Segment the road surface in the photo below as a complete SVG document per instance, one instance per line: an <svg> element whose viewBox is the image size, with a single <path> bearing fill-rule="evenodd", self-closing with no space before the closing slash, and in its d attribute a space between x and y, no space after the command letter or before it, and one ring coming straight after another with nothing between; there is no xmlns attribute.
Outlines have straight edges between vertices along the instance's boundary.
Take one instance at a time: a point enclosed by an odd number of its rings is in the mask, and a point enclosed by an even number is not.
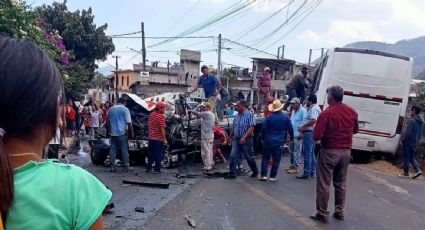
<svg viewBox="0 0 425 230"><path fill-rule="evenodd" d="M70 161L89 170L113 191L113 200L115 208L104 214L106 229L191 229L184 217L189 214L195 222L197 229L315 229L425 229L425 181L423 177L417 180L403 179L395 176L396 168L389 173L382 170L376 170L368 165L351 164L349 170L345 221L340 221L330 218L329 224L320 224L310 220L309 216L315 213L315 180L297 180L294 175L285 173L283 168L288 165L288 157L283 157L283 166L280 170L277 182L264 182L245 176L241 176L234 180L226 180L222 178L206 178L202 176L192 179L176 179L177 169L165 169L161 175L145 174L143 167L135 167L135 171L126 173L122 172L110 173L106 167L91 165L88 153L87 143L82 141L82 148L77 155L69 155ZM122 179L132 179L147 182L166 182L171 184L169 189L162 189L123 185ZM189 173L200 174L200 164L195 164L187 169ZM135 207L141 207L145 208L145 213L135 212ZM333 200L332 195L329 204L329 210L333 212ZM217 171L227 171L225 165L220 165Z"/></svg>

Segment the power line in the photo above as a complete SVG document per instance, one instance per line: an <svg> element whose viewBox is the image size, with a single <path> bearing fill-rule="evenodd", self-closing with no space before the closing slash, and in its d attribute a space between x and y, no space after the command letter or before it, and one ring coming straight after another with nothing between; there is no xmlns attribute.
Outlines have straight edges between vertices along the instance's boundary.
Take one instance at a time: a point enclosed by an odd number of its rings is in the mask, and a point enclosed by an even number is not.
<svg viewBox="0 0 425 230"><path fill-rule="evenodd" d="M255 48L241 43L234 41L229 39L223 38L223 40L227 41L236 45L238 45L242 47L256 51L259 53L261 53L269 55L275 57L275 55Z"/></svg>
<svg viewBox="0 0 425 230"><path fill-rule="evenodd" d="M203 39L214 38L214 36L147 36L144 38L151 39L169 39L173 38L178 39ZM140 39L140 37L134 36L127 37L123 36L112 36L112 38L132 39Z"/></svg>
<svg viewBox="0 0 425 230"><path fill-rule="evenodd" d="M135 32L127 33L123 34L111 35L106 35L109 37L116 37L129 35L140 34L141 32L142 31L137 31ZM138 38L140 38L139 36Z"/></svg>
<svg viewBox="0 0 425 230"><path fill-rule="evenodd" d="M246 35L257 29L262 25L277 15L281 12L286 8L290 8L289 7L294 1L295 0L291 0L290 2L279 9L273 13L269 16L258 23L249 28L247 31L243 32L236 37L235 39L236 41L240 39Z"/></svg>
<svg viewBox="0 0 425 230"><path fill-rule="evenodd" d="M193 26L179 34L178 36L185 36L196 32L206 28L221 21L225 19L231 15L247 7L253 3L253 2L244 3L240 4L239 2L231 6L211 17L206 20L206 22L200 23L196 24L198 25ZM149 48L165 44L170 42L174 40L176 40L172 38L170 38L148 47Z"/></svg>
<svg viewBox="0 0 425 230"><path fill-rule="evenodd" d="M272 46L283 39L284 38L299 26L314 10L321 4L322 0L320 0L316 2L314 6L313 4L312 6L308 12L306 10L307 14L296 24L286 33L281 37L278 39L272 44L265 48L266 49L270 48ZM305 13L304 11L303 14Z"/></svg>

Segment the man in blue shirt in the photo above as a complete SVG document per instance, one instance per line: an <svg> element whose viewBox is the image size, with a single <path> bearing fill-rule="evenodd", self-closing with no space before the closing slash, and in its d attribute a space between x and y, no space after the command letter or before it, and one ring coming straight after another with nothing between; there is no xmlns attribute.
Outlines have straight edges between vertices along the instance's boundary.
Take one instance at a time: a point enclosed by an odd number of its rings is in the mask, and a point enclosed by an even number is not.
<svg viewBox="0 0 425 230"><path fill-rule="evenodd" d="M300 126L304 123L307 115L307 111L301 104L300 99L295 97L290 101L291 107L291 121L294 132L294 139L289 145L290 156L290 160L291 166L286 171L291 174L299 172L298 168L300 163L301 155L302 134L298 130Z"/></svg>
<svg viewBox="0 0 425 230"><path fill-rule="evenodd" d="M263 152L261 167L261 176L258 180L267 181L267 173L268 163L271 157L273 162L269 180L272 181L276 181L276 178L280 163L282 154L282 150L281 147L284 143L287 135L289 132L290 139L293 140L294 134L293 129L290 118L282 112L283 104L278 100L274 100L273 103L268 106L269 111L272 111L272 114L268 115L265 119L262 125L262 130Z"/></svg>
<svg viewBox="0 0 425 230"><path fill-rule="evenodd" d="M208 101L211 106L211 110L216 116L217 118L216 105L216 96L218 95L219 91L221 88L221 84L219 80L213 75L208 73L208 67L204 65L201 68L202 75L199 78L198 83L190 93L196 92L198 88L201 87L204 89L205 97Z"/></svg>
<svg viewBox="0 0 425 230"><path fill-rule="evenodd" d="M253 133L255 122L254 113L253 113L247 109L247 103L244 101L239 101L237 104L236 109L238 113L234 119L233 123L233 127L230 134L230 138L232 141L232 148L230 158L229 170L229 174L224 177L226 179L236 179L236 166L240 163L241 159L241 155L244 155L246 159L248 164L252 171L251 177L257 177L258 173L258 169L252 152L253 144Z"/></svg>
<svg viewBox="0 0 425 230"><path fill-rule="evenodd" d="M128 129L130 137L134 136L131 122L131 118L129 110L124 104L127 102L122 97L118 99L117 104L110 108L108 112L108 118L110 129L110 160L111 172L116 172L116 167L115 163L117 151L121 153L122 159L124 163L123 171L129 171L129 167L128 144L128 139L126 133Z"/></svg>

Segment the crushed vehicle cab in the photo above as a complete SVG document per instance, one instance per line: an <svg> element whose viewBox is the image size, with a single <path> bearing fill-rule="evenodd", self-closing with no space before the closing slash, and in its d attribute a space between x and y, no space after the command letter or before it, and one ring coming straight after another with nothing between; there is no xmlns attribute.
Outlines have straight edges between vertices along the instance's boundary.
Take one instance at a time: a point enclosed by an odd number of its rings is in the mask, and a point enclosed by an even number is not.
<svg viewBox="0 0 425 230"><path fill-rule="evenodd" d="M159 101L169 104L164 114L166 123L166 136L168 144L162 165L164 167L171 167L175 165L180 161L192 156L200 152L200 141L201 137L200 128L200 119L188 112L199 109L199 103L190 99L188 95L179 93L169 93L149 98L143 100L134 94L126 93L125 95L127 103L126 105L130 111L134 133L134 138L128 140L130 165L140 165L146 163L148 140L148 127L147 123L149 113L155 108L155 103ZM106 126L99 130L99 139L88 141L91 148L91 159L93 164L102 164L109 165L108 158L110 146L106 133ZM257 154L261 153L262 146L260 138L260 131L263 118L257 118L254 133L254 150ZM233 122L233 118L227 118L219 125L229 133ZM120 159L120 154L117 154L117 158Z"/></svg>

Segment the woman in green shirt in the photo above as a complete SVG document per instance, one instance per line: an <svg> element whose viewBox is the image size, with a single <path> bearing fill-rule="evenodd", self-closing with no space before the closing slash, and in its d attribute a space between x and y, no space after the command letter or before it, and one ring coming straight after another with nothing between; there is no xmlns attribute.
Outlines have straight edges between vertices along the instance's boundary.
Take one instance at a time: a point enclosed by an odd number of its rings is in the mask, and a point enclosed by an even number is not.
<svg viewBox="0 0 425 230"><path fill-rule="evenodd" d="M60 105L63 85L60 73L52 60L38 47L30 41L14 39L4 36L0 36L0 201L0 210L5 229L11 229L15 230L26 229L103 229L103 220L101 214L112 194L101 182L88 172L74 165L57 163L42 159L43 148L53 137L59 124L61 124Z"/></svg>

